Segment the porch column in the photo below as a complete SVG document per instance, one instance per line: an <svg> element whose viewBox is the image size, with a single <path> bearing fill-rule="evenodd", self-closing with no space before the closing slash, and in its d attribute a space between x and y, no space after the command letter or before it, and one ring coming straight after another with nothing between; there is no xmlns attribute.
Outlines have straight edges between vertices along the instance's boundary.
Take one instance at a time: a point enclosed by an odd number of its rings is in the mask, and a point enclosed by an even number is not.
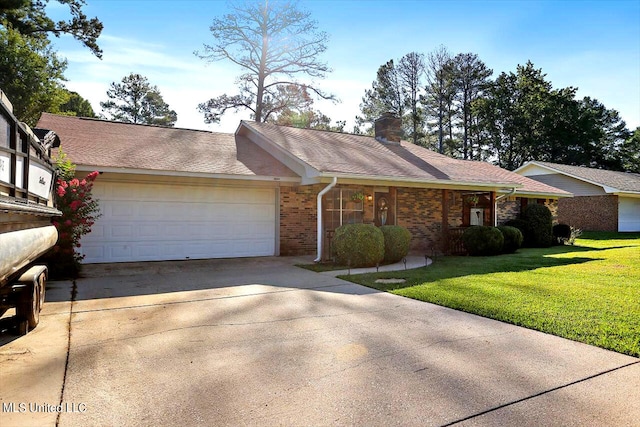
<svg viewBox="0 0 640 427"><path fill-rule="evenodd" d="M491 221L490 224L494 226L496 225L497 213L496 195L495 191L491 191L490 194L491 217Z"/></svg>
<svg viewBox="0 0 640 427"><path fill-rule="evenodd" d="M445 253L449 253L449 225L448 221L449 213L449 193L446 189L442 191L442 221L441 225L442 229L442 236L443 240L442 245L442 249Z"/></svg>

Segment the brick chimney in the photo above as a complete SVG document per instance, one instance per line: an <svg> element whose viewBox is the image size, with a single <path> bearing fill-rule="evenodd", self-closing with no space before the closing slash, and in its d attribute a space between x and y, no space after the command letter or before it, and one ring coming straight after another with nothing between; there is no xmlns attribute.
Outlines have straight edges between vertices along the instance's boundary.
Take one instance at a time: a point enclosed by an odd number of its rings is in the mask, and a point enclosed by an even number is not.
<svg viewBox="0 0 640 427"><path fill-rule="evenodd" d="M383 114L380 118L376 119L374 124L375 132L375 138L379 141L383 143L399 145L402 137L402 130L401 126L402 122L401 118L397 117L392 113L388 112Z"/></svg>

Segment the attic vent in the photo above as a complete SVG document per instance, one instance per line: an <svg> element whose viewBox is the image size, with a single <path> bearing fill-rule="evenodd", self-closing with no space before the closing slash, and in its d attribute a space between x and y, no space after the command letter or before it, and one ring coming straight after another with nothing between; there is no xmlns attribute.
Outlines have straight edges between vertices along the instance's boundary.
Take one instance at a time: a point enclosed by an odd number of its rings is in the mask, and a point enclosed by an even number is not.
<svg viewBox="0 0 640 427"><path fill-rule="evenodd" d="M374 124L375 132L375 137L378 141L386 144L399 145L402 137L402 131L401 126L402 122L400 118L391 113L384 113L381 117L376 120Z"/></svg>

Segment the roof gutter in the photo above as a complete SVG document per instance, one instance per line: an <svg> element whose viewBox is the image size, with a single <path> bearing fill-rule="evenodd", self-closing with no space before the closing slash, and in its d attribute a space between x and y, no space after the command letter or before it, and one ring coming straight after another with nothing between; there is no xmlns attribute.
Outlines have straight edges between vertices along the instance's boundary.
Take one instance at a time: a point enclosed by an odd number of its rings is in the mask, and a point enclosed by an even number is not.
<svg viewBox="0 0 640 427"><path fill-rule="evenodd" d="M322 220L322 197L337 184L337 177L334 176L331 183L318 193L317 198L317 257L313 262L320 262L322 258L323 241L322 236L323 225Z"/></svg>
<svg viewBox="0 0 640 427"><path fill-rule="evenodd" d="M494 220L494 227L497 227L498 223L498 201L506 197L508 197L516 193L517 189L515 187L513 188L512 188L510 192L499 196L495 198L494 203L494 213L495 211Z"/></svg>
<svg viewBox="0 0 640 427"><path fill-rule="evenodd" d="M446 181L438 179L430 179L410 177L388 176L382 175L378 176L338 173L321 173L312 178L327 178L338 177L344 180L374 181L380 183L385 181L391 183L388 185L397 185L397 183L409 184L430 185L435 186L434 188L446 189L462 187L466 187L470 189L482 189L511 188L515 187L520 188L524 186L516 182L483 182L483 183L467 181Z"/></svg>

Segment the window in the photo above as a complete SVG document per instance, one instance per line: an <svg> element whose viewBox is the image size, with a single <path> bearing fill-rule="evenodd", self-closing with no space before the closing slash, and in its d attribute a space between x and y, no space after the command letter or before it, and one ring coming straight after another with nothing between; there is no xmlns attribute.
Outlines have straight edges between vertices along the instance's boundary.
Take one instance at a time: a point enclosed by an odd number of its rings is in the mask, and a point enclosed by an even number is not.
<svg viewBox="0 0 640 427"><path fill-rule="evenodd" d="M8 122L4 116L0 115L0 147L4 147L7 148L9 147L10 135L11 130Z"/></svg>
<svg viewBox="0 0 640 427"><path fill-rule="evenodd" d="M346 224L363 223L363 191L359 190L334 188L325 195L324 209L325 211L325 230L334 230L340 226Z"/></svg>

